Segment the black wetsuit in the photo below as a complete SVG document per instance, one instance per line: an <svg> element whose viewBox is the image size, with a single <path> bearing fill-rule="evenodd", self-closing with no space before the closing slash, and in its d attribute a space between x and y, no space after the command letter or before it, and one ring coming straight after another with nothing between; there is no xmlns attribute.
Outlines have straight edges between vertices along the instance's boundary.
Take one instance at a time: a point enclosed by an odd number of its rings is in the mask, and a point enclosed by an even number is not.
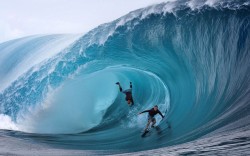
<svg viewBox="0 0 250 156"><path fill-rule="evenodd" d="M131 100L132 106L134 103L132 95L132 84L130 84L130 89L128 89L124 91L123 90L121 86L119 85L120 92L123 92L126 96L125 100L127 100L125 101Z"/></svg>
<svg viewBox="0 0 250 156"><path fill-rule="evenodd" d="M140 112L143 113L148 112L148 113L150 117L154 117L155 115L159 113L163 119L164 117L160 111L159 110L155 111L153 107L152 109L143 111L144 112Z"/></svg>
<svg viewBox="0 0 250 156"><path fill-rule="evenodd" d="M145 133L149 131L148 126L149 128L151 121L153 123L152 126L153 127L156 122L156 118L155 120L154 116L159 113L163 119L164 117L161 112L157 109L157 111L153 110L155 109L153 108L149 110L146 110L140 113L140 114L143 113L148 112L148 121L147 125L145 129Z"/></svg>

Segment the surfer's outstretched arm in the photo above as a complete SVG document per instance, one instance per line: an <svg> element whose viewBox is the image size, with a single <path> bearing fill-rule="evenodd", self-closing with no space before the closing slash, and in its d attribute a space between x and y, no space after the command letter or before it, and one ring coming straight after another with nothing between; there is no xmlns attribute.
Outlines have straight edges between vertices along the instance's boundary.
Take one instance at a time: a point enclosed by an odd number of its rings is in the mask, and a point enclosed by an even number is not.
<svg viewBox="0 0 250 156"><path fill-rule="evenodd" d="M130 82L130 87L132 90L132 82Z"/></svg>
<svg viewBox="0 0 250 156"><path fill-rule="evenodd" d="M139 113L138 115L146 112L149 112L151 110L146 110L144 111Z"/></svg>
<svg viewBox="0 0 250 156"><path fill-rule="evenodd" d="M161 116L163 119L164 117L160 111L158 109L158 112Z"/></svg>

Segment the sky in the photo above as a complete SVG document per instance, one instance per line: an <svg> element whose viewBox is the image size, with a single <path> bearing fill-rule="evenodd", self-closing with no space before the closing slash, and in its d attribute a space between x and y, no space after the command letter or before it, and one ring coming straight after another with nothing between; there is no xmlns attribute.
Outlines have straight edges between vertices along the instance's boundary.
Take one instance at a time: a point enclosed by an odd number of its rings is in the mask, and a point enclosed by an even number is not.
<svg viewBox="0 0 250 156"><path fill-rule="evenodd" d="M79 33L83 33L87 32L100 24L110 22L134 10L154 4L159 3L165 0L0 0L0 43L6 41L26 36L34 35L39 34L52 34Z"/></svg>

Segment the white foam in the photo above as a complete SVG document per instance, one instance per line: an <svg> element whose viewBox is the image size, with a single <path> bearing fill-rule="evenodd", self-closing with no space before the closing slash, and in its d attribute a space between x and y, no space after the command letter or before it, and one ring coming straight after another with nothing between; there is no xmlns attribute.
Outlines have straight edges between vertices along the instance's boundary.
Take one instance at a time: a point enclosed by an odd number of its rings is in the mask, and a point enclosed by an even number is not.
<svg viewBox="0 0 250 156"><path fill-rule="evenodd" d="M13 130L18 130L18 129L15 122L12 121L11 117L7 116L9 115L0 114L0 129Z"/></svg>
<svg viewBox="0 0 250 156"><path fill-rule="evenodd" d="M134 21L132 24L131 20L132 21L137 18L137 19L142 20L146 18L151 14L159 14L163 13L164 15L167 13L173 13L176 17L176 12L181 9L183 9L183 6L189 7L192 10L200 9L204 6L216 7L219 6L223 7L221 1L222 0L206 0L202 1L198 0L180 1L174 0L168 0L166 2L149 6L145 8L140 9L133 11L122 17L110 23L106 23L100 26L89 33L90 36L91 34L91 38L88 44L90 45L95 44L103 45L108 39L110 37L115 33L117 28L121 26L123 26L127 24L127 29L131 29L139 23L139 21Z"/></svg>
<svg viewBox="0 0 250 156"><path fill-rule="evenodd" d="M211 7L215 5L216 2L217 4L218 0L207 0L205 3L206 5L211 6Z"/></svg>

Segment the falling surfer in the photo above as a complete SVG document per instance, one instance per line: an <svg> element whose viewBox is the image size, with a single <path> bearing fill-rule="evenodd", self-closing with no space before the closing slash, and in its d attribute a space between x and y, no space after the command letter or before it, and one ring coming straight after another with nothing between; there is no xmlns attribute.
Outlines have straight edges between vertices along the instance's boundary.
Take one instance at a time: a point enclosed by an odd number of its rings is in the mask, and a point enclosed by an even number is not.
<svg viewBox="0 0 250 156"><path fill-rule="evenodd" d="M123 91L123 90L119 82L116 83L119 87L120 92L124 93L126 95L125 100L127 101L128 105L132 106L134 103L132 95L132 82L130 82L130 88L126 90Z"/></svg>
<svg viewBox="0 0 250 156"><path fill-rule="evenodd" d="M143 134L141 135L144 136L149 132L149 127L152 122L151 128L152 126L152 128L156 127L154 126L156 122L156 118L155 120L154 116L159 113L161 116L163 120L164 117L158 108L158 107L156 104L152 109L143 111L138 114L139 115L143 113L148 112L148 122L145 129Z"/></svg>

